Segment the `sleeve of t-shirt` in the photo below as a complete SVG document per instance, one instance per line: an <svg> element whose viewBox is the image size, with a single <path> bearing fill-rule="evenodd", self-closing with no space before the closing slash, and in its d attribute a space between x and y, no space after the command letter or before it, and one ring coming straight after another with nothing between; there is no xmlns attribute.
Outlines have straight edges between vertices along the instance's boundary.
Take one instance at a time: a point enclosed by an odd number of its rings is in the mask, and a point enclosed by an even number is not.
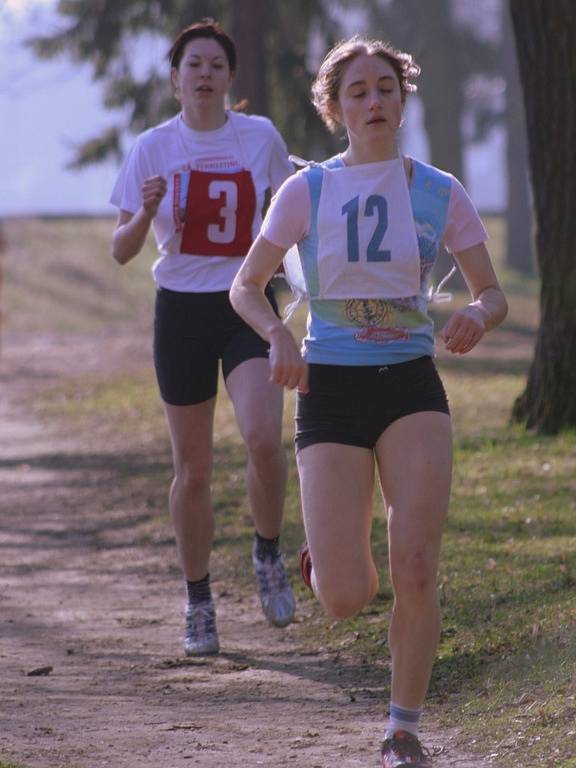
<svg viewBox="0 0 576 768"><path fill-rule="evenodd" d="M452 177L451 189L447 217L446 228L443 240L445 247L453 254L484 242L488 239L488 234L473 203L463 186L456 178Z"/></svg>
<svg viewBox="0 0 576 768"><path fill-rule="evenodd" d="M310 221L310 200L307 182L302 173L299 172L286 180L272 199L261 228L261 234L270 242L286 250L299 241L308 233Z"/></svg>
<svg viewBox="0 0 576 768"><path fill-rule="evenodd" d="M294 173L294 168L288 157L288 153L286 145L283 139L274 126L272 126L272 133L269 169L269 175L271 187L273 193L277 192L285 180Z"/></svg>
<svg viewBox="0 0 576 768"><path fill-rule="evenodd" d="M146 154L145 148L141 141L137 141L123 162L117 179L111 193L109 201L118 208L134 214L140 208L142 201L142 194L141 190L143 181L155 174Z"/></svg>

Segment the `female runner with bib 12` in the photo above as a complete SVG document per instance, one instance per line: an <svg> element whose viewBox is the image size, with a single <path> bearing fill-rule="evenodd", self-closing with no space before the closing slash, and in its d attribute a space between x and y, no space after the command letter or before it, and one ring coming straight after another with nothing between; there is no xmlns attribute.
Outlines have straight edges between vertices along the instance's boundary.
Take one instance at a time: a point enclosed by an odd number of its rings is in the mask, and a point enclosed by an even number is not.
<svg viewBox="0 0 576 768"><path fill-rule="evenodd" d="M381 41L355 37L336 46L326 57L313 86L313 102L330 129L344 127L349 141L345 152L322 163L312 163L286 181L273 200L260 233L233 283L230 300L239 314L271 344L272 381L298 390L296 417L296 450L307 542L301 553L302 576L328 612L338 618L354 615L378 593L378 574L370 547L374 477L378 473L388 517L390 578L395 596L388 639L393 663L390 716L383 728L382 768L429 767L432 759L418 739L418 726L439 640L440 620L436 584L442 530L448 507L452 456L451 425L446 395L433 361L433 326L428 311L430 273L442 242L455 255L473 296L469 304L453 313L440 334L448 352L464 354L505 317L507 308L484 243L487 234L474 207L459 181L438 169L399 154L397 137L407 96L416 87L409 81L420 72L412 57ZM300 291L309 301L307 332L301 352L288 328L269 310L263 288L292 245L296 244ZM288 278L293 261L286 260Z"/></svg>
<svg viewBox="0 0 576 768"><path fill-rule="evenodd" d="M173 118L141 134L123 164L110 201L120 209L113 240L113 257L124 265L140 252L151 225L160 251L152 271L157 288L154 327L154 362L172 443L174 474L169 500L180 564L186 581L185 651L188 655L217 653L219 642L209 576L209 560L214 537L214 518L210 489L213 454L213 424L220 359L226 385L247 451L247 491L255 528L252 557L263 612L271 624L284 627L294 617L294 597L286 576L278 541L282 521L286 479L286 458L281 442L282 386L270 381L269 346L231 309L228 290L261 224L262 211L269 190L276 191L293 170L283 141L268 118L234 113L224 106L236 68L236 51L232 39L210 18L182 30L169 51L172 84L182 111ZM265 288L271 311L277 312L273 291Z"/></svg>

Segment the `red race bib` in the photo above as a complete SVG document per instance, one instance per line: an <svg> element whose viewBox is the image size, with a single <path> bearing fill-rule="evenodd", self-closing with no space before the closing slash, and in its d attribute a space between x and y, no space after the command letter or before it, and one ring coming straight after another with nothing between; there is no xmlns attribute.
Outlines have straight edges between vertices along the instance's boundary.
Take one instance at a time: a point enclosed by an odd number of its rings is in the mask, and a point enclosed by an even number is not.
<svg viewBox="0 0 576 768"><path fill-rule="evenodd" d="M217 256L240 257L245 256L252 243L252 225L256 208L256 195L251 173L247 169L233 173L190 171L181 245L181 252L201 256Z"/></svg>

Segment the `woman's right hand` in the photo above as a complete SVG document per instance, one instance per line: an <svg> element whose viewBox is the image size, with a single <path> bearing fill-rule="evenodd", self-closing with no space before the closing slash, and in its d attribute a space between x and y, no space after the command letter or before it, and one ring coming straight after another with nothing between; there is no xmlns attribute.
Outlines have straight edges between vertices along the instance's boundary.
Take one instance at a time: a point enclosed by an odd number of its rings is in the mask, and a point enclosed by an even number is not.
<svg viewBox="0 0 576 768"><path fill-rule="evenodd" d="M271 373L270 380L274 383L279 384L289 389L297 388L298 392L305 394L309 392L308 381L308 366L303 359L293 336L287 328L282 326L270 332L270 349L269 358Z"/></svg>
<svg viewBox="0 0 576 768"><path fill-rule="evenodd" d="M142 206L147 214L152 219L156 214L161 201L165 195L167 190L167 183L164 177L157 175L145 179L142 186Z"/></svg>

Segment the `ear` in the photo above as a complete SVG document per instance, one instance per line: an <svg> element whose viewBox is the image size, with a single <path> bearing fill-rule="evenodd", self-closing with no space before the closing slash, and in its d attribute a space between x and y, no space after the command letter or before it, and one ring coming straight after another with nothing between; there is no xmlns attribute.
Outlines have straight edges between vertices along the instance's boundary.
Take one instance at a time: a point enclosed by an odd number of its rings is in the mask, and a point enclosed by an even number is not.
<svg viewBox="0 0 576 768"><path fill-rule="evenodd" d="M179 102L179 73L177 68L173 67L172 66L170 74L171 82L174 92L174 96Z"/></svg>
<svg viewBox="0 0 576 768"><path fill-rule="evenodd" d="M336 122L339 124L342 124L342 118L340 106L337 100L329 100L327 103L327 108L329 116Z"/></svg>

